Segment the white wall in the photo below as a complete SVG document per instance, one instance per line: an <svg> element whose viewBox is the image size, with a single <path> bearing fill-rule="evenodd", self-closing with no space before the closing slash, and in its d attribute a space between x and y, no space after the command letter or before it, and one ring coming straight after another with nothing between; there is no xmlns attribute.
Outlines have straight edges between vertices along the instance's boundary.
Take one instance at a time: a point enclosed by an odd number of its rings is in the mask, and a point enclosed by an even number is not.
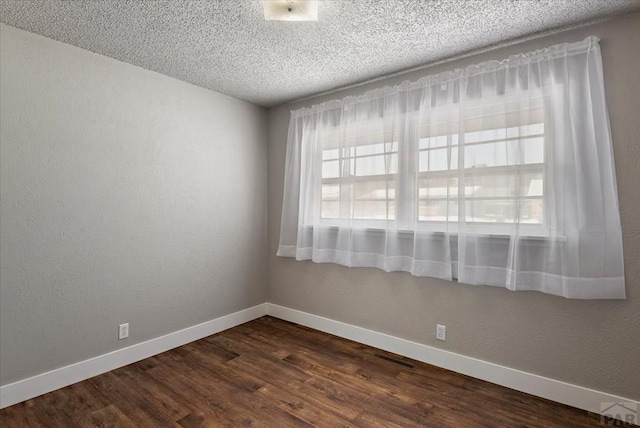
<svg viewBox="0 0 640 428"><path fill-rule="evenodd" d="M170 78L1 24L0 43L0 192L0 384L5 384L203 322L266 301L266 185L267 171L266 112L256 106ZM118 342L116 329L121 322L130 322L130 339Z"/></svg>
<svg viewBox="0 0 640 428"><path fill-rule="evenodd" d="M269 302L513 368L636 400L640 399L640 97L639 73L640 69L640 12L596 24L511 46L296 103L269 110L270 137L269 142ZM489 60L502 60L510 55L546 47L559 43L579 41L590 34L601 38L606 95L611 120L624 242L627 301L597 301L571 300L535 292L512 292L501 287L475 286L428 278L418 278L405 273L391 273L369 268L348 268L332 264L317 264L276 257L280 227L287 129L291 110L351 95L357 95L375 87L398 84L405 80L416 81L419 77ZM447 325L447 342L435 341L435 323Z"/></svg>

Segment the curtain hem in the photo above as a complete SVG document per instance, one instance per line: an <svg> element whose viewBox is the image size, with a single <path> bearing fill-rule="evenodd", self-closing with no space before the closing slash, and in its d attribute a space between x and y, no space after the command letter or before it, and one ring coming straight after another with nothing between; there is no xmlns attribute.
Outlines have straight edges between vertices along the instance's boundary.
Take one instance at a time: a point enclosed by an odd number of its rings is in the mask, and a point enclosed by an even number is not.
<svg viewBox="0 0 640 428"><path fill-rule="evenodd" d="M530 271L518 272L507 269L488 266L463 266L455 262L448 263L436 261L418 260L404 256L389 256L367 253L354 253L331 250L314 250L310 248L297 248L293 246L280 246L277 255L281 257L295 258L300 261L311 261L315 263L333 263L348 267L367 267L380 269L386 272L407 272L417 277L429 277L451 281L455 279L456 270L460 272L456 282L473 285L487 285L503 287L513 291L535 291L575 299L601 299L622 300L626 299L625 284L624 277L597 278L569 277L541 272Z"/></svg>

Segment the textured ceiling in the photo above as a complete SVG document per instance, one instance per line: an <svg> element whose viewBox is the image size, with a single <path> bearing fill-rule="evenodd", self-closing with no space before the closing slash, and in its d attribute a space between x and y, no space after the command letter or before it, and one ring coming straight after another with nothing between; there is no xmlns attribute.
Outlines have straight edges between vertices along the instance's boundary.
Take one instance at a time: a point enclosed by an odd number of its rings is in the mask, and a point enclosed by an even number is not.
<svg viewBox="0 0 640 428"><path fill-rule="evenodd" d="M362 0L320 1L318 22L265 22L259 0L146 1L142 0L0 0L0 21L11 25L263 106L269 106L399 71L528 35L607 16L640 9L640 0L423 0Z"/></svg>

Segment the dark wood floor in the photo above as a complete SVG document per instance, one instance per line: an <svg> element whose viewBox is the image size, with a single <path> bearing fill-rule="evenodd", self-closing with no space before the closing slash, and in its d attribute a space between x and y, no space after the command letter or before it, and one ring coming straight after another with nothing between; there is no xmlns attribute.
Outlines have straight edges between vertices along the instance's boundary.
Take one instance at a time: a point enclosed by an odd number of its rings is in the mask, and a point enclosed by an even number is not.
<svg viewBox="0 0 640 428"><path fill-rule="evenodd" d="M590 427L599 425L599 416L451 372L270 317L259 319L153 357L7 408L0 411L0 424L4 427L194 427L245 426L268 427L309 426L338 427L354 426L389 427Z"/></svg>

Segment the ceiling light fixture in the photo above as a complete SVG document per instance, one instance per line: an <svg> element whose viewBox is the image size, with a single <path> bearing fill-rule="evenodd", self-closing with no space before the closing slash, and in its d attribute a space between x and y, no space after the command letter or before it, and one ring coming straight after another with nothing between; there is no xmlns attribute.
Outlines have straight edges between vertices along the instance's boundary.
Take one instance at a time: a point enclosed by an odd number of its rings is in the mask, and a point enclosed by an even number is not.
<svg viewBox="0 0 640 428"><path fill-rule="evenodd" d="M318 1L310 0L261 0L264 13L265 20L270 21L317 21L318 17Z"/></svg>

